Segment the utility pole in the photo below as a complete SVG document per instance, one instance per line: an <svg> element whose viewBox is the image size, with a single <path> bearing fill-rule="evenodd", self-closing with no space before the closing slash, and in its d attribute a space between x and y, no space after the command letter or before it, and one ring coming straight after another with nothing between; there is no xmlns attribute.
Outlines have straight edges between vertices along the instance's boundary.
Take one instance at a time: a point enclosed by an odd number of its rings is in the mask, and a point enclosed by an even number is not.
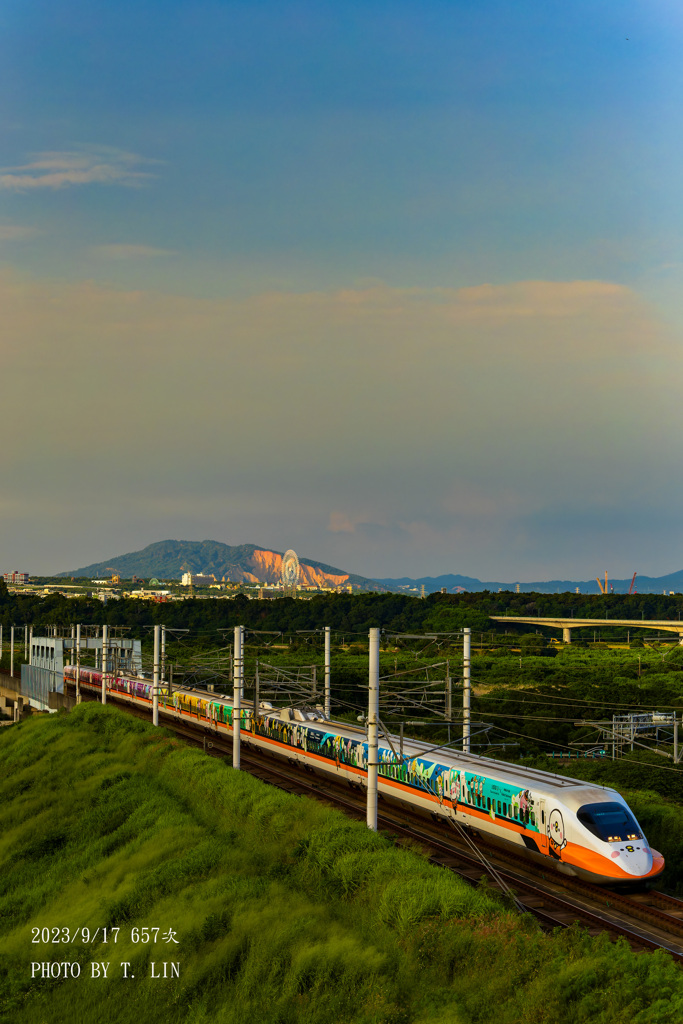
<svg viewBox="0 0 683 1024"><path fill-rule="evenodd" d="M470 753L470 713L471 701L470 678L471 642L471 631L470 627L465 627L463 631L463 753Z"/></svg>
<svg viewBox="0 0 683 1024"><path fill-rule="evenodd" d="M80 689L80 659L81 637L81 625L79 622L76 627L76 703L80 704L81 700Z"/></svg>
<svg viewBox="0 0 683 1024"><path fill-rule="evenodd" d="M370 830L377 832L378 765L378 729L379 707L379 667L380 633L379 628L371 628L369 632L369 693L368 716L368 752L367 775L367 825Z"/></svg>
<svg viewBox="0 0 683 1024"><path fill-rule="evenodd" d="M158 727L159 721L158 703L159 685L160 649L160 625L154 625L154 650L153 673L153 725Z"/></svg>
<svg viewBox="0 0 683 1024"><path fill-rule="evenodd" d="M324 658L324 710L326 718L329 718L331 710L331 626L324 626L325 637Z"/></svg>
<svg viewBox="0 0 683 1024"><path fill-rule="evenodd" d="M108 626L103 624L102 631L101 671L101 703L106 705L106 677L108 662Z"/></svg>
<svg viewBox="0 0 683 1024"><path fill-rule="evenodd" d="M233 682L233 768L240 771L240 738L241 694L243 671L243 626L234 626L234 659Z"/></svg>

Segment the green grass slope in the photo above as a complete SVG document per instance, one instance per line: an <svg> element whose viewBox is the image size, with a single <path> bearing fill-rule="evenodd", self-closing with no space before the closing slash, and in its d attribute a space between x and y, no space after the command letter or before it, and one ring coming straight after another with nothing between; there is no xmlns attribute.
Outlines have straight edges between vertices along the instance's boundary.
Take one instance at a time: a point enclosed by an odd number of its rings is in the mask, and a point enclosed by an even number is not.
<svg viewBox="0 0 683 1024"><path fill-rule="evenodd" d="M495 900L330 809L278 791L180 744L170 736L109 707L86 703L71 713L31 719L0 732L0 1019L21 1024L64 1022L231 1024L441 1024L534 1022L677 1022L683 1019L683 975L665 954L635 955L624 945L590 938L574 929L549 938ZM102 940L32 943L35 928L109 928L107 945ZM31 977L32 962L80 964L81 977L49 980ZM150 962L179 963L179 978L151 978ZM135 942L135 929L160 927L156 943ZM109 962L108 978L91 978L91 962ZM170 928L177 934L177 946L166 940ZM122 976L121 962L129 962L129 979Z"/></svg>

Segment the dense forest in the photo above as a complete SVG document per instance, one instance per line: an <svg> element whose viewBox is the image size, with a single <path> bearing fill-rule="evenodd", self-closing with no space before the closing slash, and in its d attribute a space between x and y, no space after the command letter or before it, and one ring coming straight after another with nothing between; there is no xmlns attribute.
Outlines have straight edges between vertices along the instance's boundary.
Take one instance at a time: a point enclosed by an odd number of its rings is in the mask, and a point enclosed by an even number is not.
<svg viewBox="0 0 683 1024"><path fill-rule="evenodd" d="M0 587L0 620L3 626L33 624L35 629L48 624L66 626L76 622L125 626L134 630L156 623L203 632L243 624L249 629L293 632L330 626L336 631L364 633L371 627L380 627L390 632L407 633L450 632L469 625L474 632L501 634L530 633L529 625L514 626L514 616L609 618L683 620L683 595L606 595L490 593L434 594L424 599L398 594L328 594L302 599L284 598L252 601L241 593L232 598L198 598L162 603L129 599L102 601L95 599L9 594L3 583ZM622 635L623 629L601 629L601 640ZM510 623L493 623L489 616L509 616ZM538 628L546 637L557 636L557 630ZM583 635L577 632L573 639L580 640Z"/></svg>

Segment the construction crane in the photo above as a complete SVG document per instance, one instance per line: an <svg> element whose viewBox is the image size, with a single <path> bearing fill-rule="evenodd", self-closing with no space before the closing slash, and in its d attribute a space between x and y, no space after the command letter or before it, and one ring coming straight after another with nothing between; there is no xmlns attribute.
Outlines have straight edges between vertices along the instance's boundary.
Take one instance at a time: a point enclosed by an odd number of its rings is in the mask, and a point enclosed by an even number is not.
<svg viewBox="0 0 683 1024"><path fill-rule="evenodd" d="M608 584L608 577L607 570L605 570L605 579L604 586L599 577L595 577L602 594L606 594L609 593Z"/></svg>
<svg viewBox="0 0 683 1024"><path fill-rule="evenodd" d="M121 579L120 573L112 567L106 567L106 570L112 572L111 582L114 584L120 583Z"/></svg>
<svg viewBox="0 0 683 1024"><path fill-rule="evenodd" d="M628 592L629 596L638 592L634 587L637 573L634 572Z"/></svg>

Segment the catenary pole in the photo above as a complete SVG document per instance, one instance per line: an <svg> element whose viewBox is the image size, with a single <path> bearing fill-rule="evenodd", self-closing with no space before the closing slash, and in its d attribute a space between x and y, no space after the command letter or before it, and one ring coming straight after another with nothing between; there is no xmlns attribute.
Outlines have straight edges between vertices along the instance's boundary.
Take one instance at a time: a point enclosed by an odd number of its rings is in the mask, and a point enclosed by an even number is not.
<svg viewBox="0 0 683 1024"><path fill-rule="evenodd" d="M368 753L367 776L367 825L370 830L377 831L378 752L379 683L379 662L380 632L379 628L371 628L369 632L369 693L368 716Z"/></svg>
<svg viewBox="0 0 683 1024"><path fill-rule="evenodd" d="M166 692L165 685L166 652L166 629L165 625L161 625L161 647L160 670L160 682L163 692Z"/></svg>
<svg viewBox="0 0 683 1024"><path fill-rule="evenodd" d="M153 674L153 725L158 727L159 721L158 703L159 687L160 649L160 626L155 624L154 631L154 651Z"/></svg>
<svg viewBox="0 0 683 1024"><path fill-rule="evenodd" d="M103 624L102 631L101 668L101 703L106 705L106 677L108 662L108 626Z"/></svg>
<svg viewBox="0 0 683 1024"><path fill-rule="evenodd" d="M28 655L28 624L25 624L24 629L24 659L26 662Z"/></svg>
<svg viewBox="0 0 683 1024"><path fill-rule="evenodd" d="M14 636L15 628L12 624L10 635L10 676L13 677L14 675Z"/></svg>
<svg viewBox="0 0 683 1024"><path fill-rule="evenodd" d="M240 729L241 707L241 695L243 676L243 626L234 626L234 656L233 689L233 769L240 770Z"/></svg>
<svg viewBox="0 0 683 1024"><path fill-rule="evenodd" d="M465 627L463 631L463 753L470 753L470 733L471 729L470 720L471 697L470 678L471 642L471 631L470 627Z"/></svg>
<svg viewBox="0 0 683 1024"><path fill-rule="evenodd" d="M673 757L674 763L678 763L679 756L678 755L678 717L677 712L674 712L674 748Z"/></svg>
<svg viewBox="0 0 683 1024"><path fill-rule="evenodd" d="M329 719L331 711L331 626L324 626L325 637L324 658L324 708L325 716Z"/></svg>
<svg viewBox="0 0 683 1024"><path fill-rule="evenodd" d="M79 622L76 626L76 703L80 704L81 700L80 689L80 658L81 636L81 625Z"/></svg>

